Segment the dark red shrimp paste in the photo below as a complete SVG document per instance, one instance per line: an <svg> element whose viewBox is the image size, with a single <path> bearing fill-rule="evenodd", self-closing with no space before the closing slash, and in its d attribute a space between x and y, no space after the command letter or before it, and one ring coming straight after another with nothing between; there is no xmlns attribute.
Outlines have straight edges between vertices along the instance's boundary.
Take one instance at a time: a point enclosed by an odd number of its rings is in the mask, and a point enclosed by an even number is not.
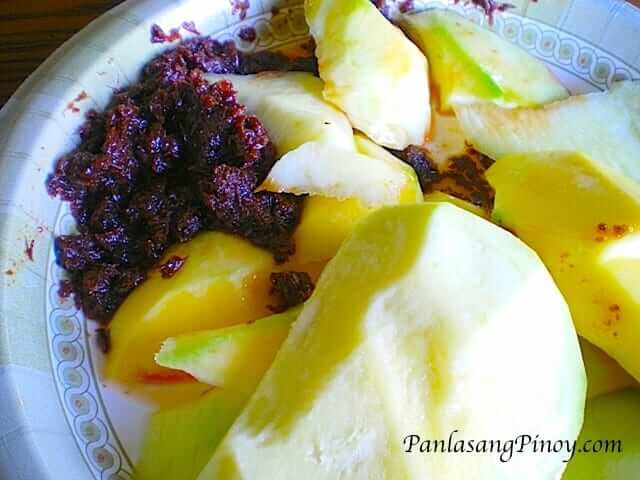
<svg viewBox="0 0 640 480"><path fill-rule="evenodd" d="M238 103L231 82L221 82L211 85L202 78L203 73L224 73L247 74L265 70L297 70L317 72L314 58L292 59L278 53L268 52L246 55L238 51L232 42L223 43L207 38L196 38L180 44L149 62L144 69L139 82L117 93L103 112L90 112L80 133L81 143L76 149L59 159L47 184L48 192L69 204L77 225L78 234L58 236L55 240L57 262L68 272L67 288L87 316L102 323L107 323L128 294L145 279L147 273L172 244L189 240L202 230L217 230L235 233L272 252L278 261L284 261L293 251L292 234L301 216L302 198L287 194L255 192L276 160L277 152L259 120Z"/></svg>
<svg viewBox="0 0 640 480"><path fill-rule="evenodd" d="M289 194L255 192L277 159L277 151L259 120L238 103L231 83L224 81L209 85L203 78L203 73L251 74L269 70L318 72L312 48L307 49L309 57L293 58L274 52L242 54L232 42L221 43L205 37L188 40L155 58L145 66L139 82L118 92L103 112L90 111L80 132L81 142L76 149L59 159L47 183L49 193L68 203L77 224L78 233L55 238L56 261L69 273L60 288L61 295L71 295L87 317L106 325L129 293L146 279L147 275L171 245L189 240L202 230L218 230L237 234L272 252L277 261L284 262L294 251L292 236L301 216L303 198ZM440 189L490 210L494 193L483 177L486 162L472 162L472 154L453 159L445 172L439 172L423 148L412 146L402 152L392 152L416 170L424 190ZM305 300L313 289L310 279L297 272L271 279L280 303L272 309L279 312ZM165 278L170 278L189 260L176 257L158 267Z"/></svg>

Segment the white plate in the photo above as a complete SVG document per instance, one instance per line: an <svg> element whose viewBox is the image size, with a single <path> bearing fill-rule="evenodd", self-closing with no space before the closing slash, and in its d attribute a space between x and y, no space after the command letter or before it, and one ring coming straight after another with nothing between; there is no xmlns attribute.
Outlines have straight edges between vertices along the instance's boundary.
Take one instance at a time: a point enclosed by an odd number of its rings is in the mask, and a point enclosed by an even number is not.
<svg viewBox="0 0 640 480"><path fill-rule="evenodd" d="M76 480L130 478L148 406L101 384L98 373L103 359L89 338L94 328L69 301L60 301L56 287L62 273L53 260L52 235L73 230L73 222L65 206L46 195L45 181L57 158L78 144L77 130L87 109L105 107L114 89L134 81L144 63L168 46L150 43L150 26L155 23L167 30L193 20L200 31L218 38L239 40L238 33L245 26L255 27L259 38L253 43L240 42L242 49L272 48L301 40L308 34L299 0L253 0L244 21L231 11L234 0L131 0L99 18L52 55L20 88L0 112L0 478L29 480L52 479ZM615 79L640 78L640 11L622 0L509 0L518 8L495 19L494 30L545 61L574 93L604 89ZM458 5L458 9L476 21L485 21L476 9ZM453 3L444 1L415 2L416 8ZM25 245L33 240L33 262L25 253ZM71 103L84 90L89 98ZM272 7L280 7L274 18Z"/></svg>

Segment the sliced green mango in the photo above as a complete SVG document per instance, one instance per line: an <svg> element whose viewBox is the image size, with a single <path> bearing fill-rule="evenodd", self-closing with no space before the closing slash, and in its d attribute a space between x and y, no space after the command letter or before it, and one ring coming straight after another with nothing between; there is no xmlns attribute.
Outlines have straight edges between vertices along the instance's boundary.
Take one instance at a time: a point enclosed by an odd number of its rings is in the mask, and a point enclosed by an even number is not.
<svg viewBox="0 0 640 480"><path fill-rule="evenodd" d="M286 312L269 316L251 323L208 331L203 331L167 339L155 358L157 363L163 367L181 370L191 375L201 382L231 390L252 393L262 377L273 361L278 350L289 332L292 323L298 316L300 309L297 308Z"/></svg>
<svg viewBox="0 0 640 480"><path fill-rule="evenodd" d="M610 91L576 96L538 108L505 109L491 104L457 105L455 109L458 119L468 141L478 150L496 160L508 155L555 151L573 151L581 153L602 165L612 168L640 183L640 86L640 82L629 82L614 83Z"/></svg>
<svg viewBox="0 0 640 480"><path fill-rule="evenodd" d="M323 98L323 81L309 73L299 72L265 72L253 75L226 75L208 74L204 77L211 82L226 80L231 81L237 93L238 101L259 118L277 149L279 156L284 155L308 142L325 140L337 147L353 148L353 134L351 125L345 115Z"/></svg>
<svg viewBox="0 0 640 480"><path fill-rule="evenodd" d="M363 136L356 135L355 148L351 150L342 149L329 142L309 142L278 160L260 188L270 191L304 194L335 198L341 200L356 198L366 207L376 207L421 201L422 193L415 173L412 168Z"/></svg>
<svg viewBox="0 0 640 480"><path fill-rule="evenodd" d="M419 13L406 16L402 24L411 37L428 57L431 69L431 79L438 92L441 111L451 111L454 105L487 102L509 107L539 105L568 97L568 92L550 72L544 63L495 33L470 21L453 11L440 9L432 9Z"/></svg>
<svg viewBox="0 0 640 480"><path fill-rule="evenodd" d="M141 456L136 468L135 480L192 480L196 478L240 412L247 399L247 395L217 389L213 389L195 401L172 408L162 409L154 413L151 417L145 433Z"/></svg>
<svg viewBox="0 0 640 480"><path fill-rule="evenodd" d="M345 112L354 127L363 132L375 142L386 147L402 149L411 144L421 144L429 131L430 119L430 104L427 60L417 47L396 27L389 22L369 0L305 0L306 19L316 43L316 54L319 64L319 73L324 83L324 98Z"/></svg>
<svg viewBox="0 0 640 480"><path fill-rule="evenodd" d="M415 446L412 454L406 453L413 432L425 439L445 439L456 430L466 439L512 439L525 432L535 432L545 438L575 440L580 432L585 399L586 381L577 338L566 303L537 255L511 234L477 216L445 202L382 208L362 220L320 277L315 293L306 303L273 364L199 479L366 479L443 479L472 478L535 480L559 478L565 467L565 453L516 455L506 464L492 454L420 453Z"/></svg>
<svg viewBox="0 0 640 480"><path fill-rule="evenodd" d="M571 308L572 316L579 334L611 356L635 378L640 380L640 357L637 352L640 341L640 190L633 181L578 153L550 153L512 155L499 159L487 172L487 179L496 191L493 219L512 231L539 254L549 269Z"/></svg>
<svg viewBox="0 0 640 480"><path fill-rule="evenodd" d="M562 480L637 480L640 469L640 390L628 390L623 392L618 392L593 399L587 402L584 426L576 446L584 451L577 452L569 464Z"/></svg>

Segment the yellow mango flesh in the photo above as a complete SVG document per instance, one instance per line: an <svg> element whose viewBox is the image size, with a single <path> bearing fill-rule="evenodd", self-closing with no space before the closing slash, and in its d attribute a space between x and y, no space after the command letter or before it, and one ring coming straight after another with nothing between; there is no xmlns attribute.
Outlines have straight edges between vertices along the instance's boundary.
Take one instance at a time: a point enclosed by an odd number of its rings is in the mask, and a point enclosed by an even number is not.
<svg viewBox="0 0 640 480"><path fill-rule="evenodd" d="M391 148L402 149L411 144L421 144L429 129L430 121L430 104L427 60L417 47L396 27L387 20L369 0L305 0L305 14L310 31L315 40L320 76L324 83L324 98L345 112L354 127L363 132L378 144Z"/></svg>
<svg viewBox="0 0 640 480"><path fill-rule="evenodd" d="M640 191L635 183L577 153L541 153L503 157L487 171L487 178L496 191L494 220L511 230L534 249L542 258L568 301L578 333L611 356L636 378L640 380L640 357L637 352L640 341L640 215Z"/></svg>
<svg viewBox="0 0 640 480"><path fill-rule="evenodd" d="M624 391L598 397L587 402L584 425L577 444L578 449L583 449L583 452L578 451L569 463L562 480L637 480L639 471L640 445L640 390L629 389Z"/></svg>
<svg viewBox="0 0 640 480"><path fill-rule="evenodd" d="M268 272L274 269L275 263L270 253L254 246L242 239L222 233L210 232L201 234L190 242L173 246L162 261L175 255L186 258L184 265L172 278L164 279L157 270L150 272L149 279L129 296L116 313L110 326L112 347L107 357L105 373L107 379L123 382L159 382L176 380L175 372L157 366L154 361L154 355L160 348L162 342L168 337L199 330L218 328L251 321L269 314L267 306L270 302Z"/></svg>
<svg viewBox="0 0 640 480"><path fill-rule="evenodd" d="M170 338L166 340L155 358L159 365L187 372L201 382L228 390L244 392L251 394L271 364L282 343L288 335L291 325L297 318L301 308L294 308L285 312L269 316L248 324L237 325L220 329L202 331Z"/></svg>
<svg viewBox="0 0 640 480"><path fill-rule="evenodd" d="M487 213L481 208L469 202L459 198L440 191L435 191L424 195L424 202L443 202L450 203L459 207L469 212L484 218L488 217Z"/></svg>
<svg viewBox="0 0 640 480"><path fill-rule="evenodd" d="M296 251L292 259L294 263L305 265L321 262L325 263L335 255L345 239L350 235L356 224L376 209L365 205L357 198L338 199L333 197L312 195L306 199L300 223L294 235ZM408 165L404 169L409 180L407 184L398 197L398 204L422 203L422 195L416 175ZM356 145L360 152L371 156L390 155L386 150L382 149L360 135L356 135ZM468 204L468 208L474 209L474 205ZM455 198L451 203L457 203ZM394 162L399 160L393 158ZM468 203L460 200L461 203Z"/></svg>
<svg viewBox="0 0 640 480"><path fill-rule="evenodd" d="M247 399L246 395L219 389L212 389L197 399L175 407L160 409L152 415L145 433L140 460L136 466L136 480L195 480L197 476L242 409Z"/></svg>
<svg viewBox="0 0 640 480"><path fill-rule="evenodd" d="M452 106L456 104L491 102L511 107L542 104L565 98L569 94L543 63L507 40L500 37L488 29L480 26L452 11L440 9L430 9L423 12L405 17L403 24L410 36L428 57L431 70L431 79L439 93L441 111L452 111Z"/></svg>
<svg viewBox="0 0 640 480"><path fill-rule="evenodd" d="M335 255L345 238L350 234L357 222L370 213L371 209L364 206L359 200L354 198L342 200L319 196L312 196L306 199L300 223L294 235L296 249L294 260L301 264L316 262L326 262Z"/></svg>
<svg viewBox="0 0 640 480"><path fill-rule="evenodd" d="M357 223L376 209L366 205L360 200L354 197L343 199L326 196L316 196L312 195L306 199L301 221L294 235L296 250L293 261L299 264L305 265L318 262L327 262L335 255L345 239L350 234ZM355 134L354 139L355 147L359 153L387 162L403 173L406 178L406 184L398 196L397 203L402 204L420 203L422 199L422 194L416 174L410 166L402 162L361 134Z"/></svg>
<svg viewBox="0 0 640 480"><path fill-rule="evenodd" d="M587 376L587 398L594 398L609 393L621 390L629 387L640 386L619 364L604 352L587 341L581 338L580 344Z"/></svg>
<svg viewBox="0 0 640 480"><path fill-rule="evenodd" d="M473 478L535 480L559 478L564 465L558 455L518 455L507 467L492 457L480 455L406 455L401 439L408 432L421 432L426 438L440 438L457 428L471 438L509 438L531 429L549 438L576 439L581 424L586 384L576 336L566 304L540 259L519 240L488 222L451 205L433 203L380 209L358 225L321 277L313 296L307 301L272 366L198 479L223 479L457 479L476 471ZM537 355L544 341L545 355Z"/></svg>

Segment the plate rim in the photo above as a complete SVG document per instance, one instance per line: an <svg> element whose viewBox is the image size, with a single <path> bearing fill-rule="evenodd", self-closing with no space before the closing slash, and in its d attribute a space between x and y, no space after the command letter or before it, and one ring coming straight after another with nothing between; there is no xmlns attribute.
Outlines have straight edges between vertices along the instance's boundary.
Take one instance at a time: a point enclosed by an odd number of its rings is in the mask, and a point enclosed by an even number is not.
<svg viewBox="0 0 640 480"><path fill-rule="evenodd" d="M132 28L148 27L157 17L162 17L165 12L200 4L201 0L127 0L91 22L52 53L20 86L0 111L0 124L7 126L5 135L0 134L0 171L4 171L8 166L7 153L10 149L12 126L17 123L27 109L28 102L22 103L20 99L29 97L35 89L36 82L55 69L57 64L71 61L83 48L82 43L90 44L90 39L101 29L105 29L116 22L124 20L130 24ZM35 383L44 375L54 376L54 366L50 362L50 372L34 369L30 373L22 370L30 368L23 365L12 364L10 359L3 361L3 348L10 353L11 335L7 328L6 294L9 287L7 279L0 280L0 388L6 395L5 403L0 403L14 420L13 428L25 432L23 441L24 451L11 453L22 457L22 474L29 479L49 478L51 473L47 468L48 463L43 457L41 451L30 436L34 436L39 432L31 426L31 420L23 407L24 401L20 387L24 382L17 379L21 375L33 376ZM230 14L230 5L228 0L216 0L215 7L220 9L215 14L225 18L227 24L225 28L232 28L238 24ZM0 418L0 471L15 472L15 465L6 462L16 460L3 457L2 447L4 439L3 420ZM638 28L640 28L640 9L624 0L606 0L611 4L621 8L627 6L637 13ZM51 234L45 232L44 241L48 242L44 271L49 279L51 244ZM9 204L0 195L0 241L8 228L5 224L1 209ZM0 267L5 267L8 253L5 247L5 242L0 243ZM638 64L632 77L640 80L640 54L637 59ZM134 13L147 11L153 13L149 18L140 19ZM444 1L418 2L427 5L443 5ZM566 33L594 46L592 42L573 33ZM260 7L264 8L271 0L259 0ZM570 0L585 2L596 2L599 0ZM559 29L551 24L546 24L550 28ZM45 308L44 318L49 317ZM60 414L66 419L66 415L61 410ZM51 357L47 353L47 360L51 362ZM615 56L611 52L607 52L609 56ZM154 49L153 55L160 50ZM61 203L56 200L59 209ZM49 344L47 335L47 349Z"/></svg>

